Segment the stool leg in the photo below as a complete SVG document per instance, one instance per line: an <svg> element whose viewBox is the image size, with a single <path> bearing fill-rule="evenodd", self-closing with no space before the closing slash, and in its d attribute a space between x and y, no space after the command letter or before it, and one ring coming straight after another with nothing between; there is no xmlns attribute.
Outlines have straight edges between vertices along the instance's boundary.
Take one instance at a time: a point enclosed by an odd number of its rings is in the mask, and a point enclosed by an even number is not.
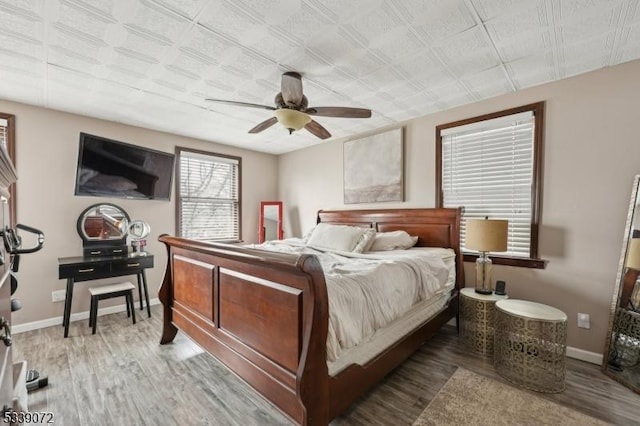
<svg viewBox="0 0 640 426"><path fill-rule="evenodd" d="M92 317L93 315L92 331L92 335L96 335L97 321L97 313L99 301L99 297L95 297L95 301L93 306L93 310Z"/></svg>
<svg viewBox="0 0 640 426"><path fill-rule="evenodd" d="M125 303L126 307L127 317L129 317L131 316L130 299L129 301L130 295L128 292L125 296Z"/></svg>
<svg viewBox="0 0 640 426"><path fill-rule="evenodd" d="M92 296L92 301L90 311L90 324L92 328L96 322L97 310L97 296Z"/></svg>

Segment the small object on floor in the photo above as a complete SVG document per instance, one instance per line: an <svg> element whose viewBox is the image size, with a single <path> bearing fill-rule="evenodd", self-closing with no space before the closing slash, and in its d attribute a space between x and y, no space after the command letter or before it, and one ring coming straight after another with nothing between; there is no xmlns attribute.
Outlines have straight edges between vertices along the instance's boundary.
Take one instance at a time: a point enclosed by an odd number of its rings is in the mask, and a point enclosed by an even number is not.
<svg viewBox="0 0 640 426"><path fill-rule="evenodd" d="M28 370L26 374L26 387L28 392L44 387L48 385L48 376L41 376L37 370Z"/></svg>
<svg viewBox="0 0 640 426"><path fill-rule="evenodd" d="M39 372L36 370L30 369L32 370L28 370L26 374L26 382L30 382L39 378Z"/></svg>

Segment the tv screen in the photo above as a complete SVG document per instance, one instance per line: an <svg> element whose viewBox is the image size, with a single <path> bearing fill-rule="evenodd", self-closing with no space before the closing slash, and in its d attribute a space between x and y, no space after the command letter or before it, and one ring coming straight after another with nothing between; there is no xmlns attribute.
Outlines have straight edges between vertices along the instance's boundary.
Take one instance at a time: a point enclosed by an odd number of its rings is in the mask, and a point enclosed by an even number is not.
<svg viewBox="0 0 640 426"><path fill-rule="evenodd" d="M170 200L175 155L80 132L79 151L75 187L75 195L140 199L149 199Z"/></svg>

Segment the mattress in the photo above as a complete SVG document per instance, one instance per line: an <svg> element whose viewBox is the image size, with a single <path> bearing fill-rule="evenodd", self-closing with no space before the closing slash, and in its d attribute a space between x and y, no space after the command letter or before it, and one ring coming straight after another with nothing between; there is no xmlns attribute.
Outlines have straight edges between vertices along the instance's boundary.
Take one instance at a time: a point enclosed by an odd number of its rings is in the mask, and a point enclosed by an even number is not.
<svg viewBox="0 0 640 426"><path fill-rule="evenodd" d="M441 311L448 301L451 295L451 290L427 300L422 301L415 305L406 313L400 318L385 327L377 330L371 338L357 346L345 351L335 361L327 361L329 375L334 376L338 374L350 365L355 364L363 366L374 359L388 348L408 334L421 326Z"/></svg>
<svg viewBox="0 0 640 426"><path fill-rule="evenodd" d="M441 248L416 248L381 252L355 253L339 252L308 247L298 238L260 244L252 247L272 251L292 253L311 253L317 256L324 272L329 302L329 318L327 342L327 361L333 363L353 348L369 343L380 330L392 324L419 305L426 309L429 300L442 301L438 308L429 308L438 310L444 305L455 282L455 254L453 250Z"/></svg>

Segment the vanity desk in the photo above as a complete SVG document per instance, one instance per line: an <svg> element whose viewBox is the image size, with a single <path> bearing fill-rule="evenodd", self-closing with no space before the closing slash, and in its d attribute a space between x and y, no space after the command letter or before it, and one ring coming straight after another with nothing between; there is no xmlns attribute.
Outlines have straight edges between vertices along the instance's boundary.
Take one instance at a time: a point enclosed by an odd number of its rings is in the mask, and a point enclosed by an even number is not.
<svg viewBox="0 0 640 426"><path fill-rule="evenodd" d="M66 295L63 319L64 337L68 337L74 286L75 282L85 281L131 275L136 275L141 311L143 307L143 290L148 316L151 316L145 269L152 268L154 259L153 255L143 250L144 246L143 240L150 232L149 225L139 220L131 222L128 213L118 206L110 203L100 203L89 206L79 216L77 222L77 231L83 243L83 256L67 257L58 258L58 271L59 279L66 279ZM134 251L130 253L126 238L131 238Z"/></svg>
<svg viewBox="0 0 640 426"><path fill-rule="evenodd" d="M77 282L130 275L136 275L140 302L140 309L143 310L143 291L148 315L151 316L145 269L153 267L154 258L152 254L143 251L142 253L131 253L126 255L86 257L80 256L58 258L58 267L59 279L66 279L66 294L63 321L64 331L64 338L68 337L70 319L74 285Z"/></svg>

